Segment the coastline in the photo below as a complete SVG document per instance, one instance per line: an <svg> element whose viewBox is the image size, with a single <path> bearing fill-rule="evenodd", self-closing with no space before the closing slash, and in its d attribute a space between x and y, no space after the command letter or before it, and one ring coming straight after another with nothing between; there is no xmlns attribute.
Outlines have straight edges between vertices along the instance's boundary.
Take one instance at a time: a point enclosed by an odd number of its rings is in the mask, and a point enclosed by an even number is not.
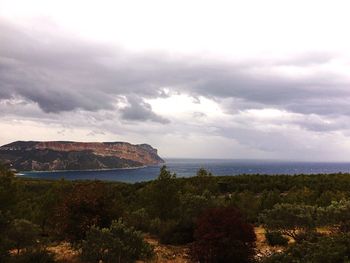
<svg viewBox="0 0 350 263"><path fill-rule="evenodd" d="M41 171L43 170L37 171L38 170L24 171L20 171L14 174L17 175L24 175L34 173L58 173L71 172L75 172L94 171L105 171L124 170L132 170L141 169L149 167L151 167L151 165L143 165L143 166L126 167L122 168L111 168L93 169L74 170L47 170ZM160 166L158 165L152 165L153 166Z"/></svg>

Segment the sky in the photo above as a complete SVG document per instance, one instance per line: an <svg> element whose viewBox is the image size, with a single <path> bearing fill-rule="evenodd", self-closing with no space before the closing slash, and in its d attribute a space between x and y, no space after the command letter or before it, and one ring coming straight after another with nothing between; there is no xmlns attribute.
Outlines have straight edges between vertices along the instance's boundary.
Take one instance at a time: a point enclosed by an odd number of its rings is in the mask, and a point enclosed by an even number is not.
<svg viewBox="0 0 350 263"><path fill-rule="evenodd" d="M350 2L346 1L253 0L221 1L192 0L100 1L0 0L0 145L19 140L123 141L134 143L148 143L157 148L161 157L206 158L270 159L316 161L350 161L350 36L348 32Z"/></svg>

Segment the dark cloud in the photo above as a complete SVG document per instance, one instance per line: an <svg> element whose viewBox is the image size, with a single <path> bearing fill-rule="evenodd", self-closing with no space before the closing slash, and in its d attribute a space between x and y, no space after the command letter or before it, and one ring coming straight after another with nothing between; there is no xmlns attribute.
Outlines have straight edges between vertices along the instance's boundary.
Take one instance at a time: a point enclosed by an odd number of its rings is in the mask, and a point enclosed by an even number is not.
<svg viewBox="0 0 350 263"><path fill-rule="evenodd" d="M350 115L350 97L349 82L331 73L315 71L311 74L294 78L271 71L271 67L289 66L308 67L327 63L333 59L331 54L312 53L289 60L251 61L240 63L232 63L213 61L191 57L171 57L160 53L134 54L106 46L68 37L53 25L48 25L44 31L37 31L30 28L25 28L0 20L0 100L19 98L36 103L46 113L56 113L81 109L86 111L117 110L116 102L120 96L126 97L129 104L126 108L120 110L123 119L137 121L148 120L166 124L168 120L154 113L151 107L143 99L169 96L164 89L191 95L197 102L200 95L219 101L231 99L231 103L221 104L229 112L234 113L241 109L272 107L304 114L333 115Z"/></svg>
<svg viewBox="0 0 350 263"><path fill-rule="evenodd" d="M127 99L129 105L121 109L121 115L125 120L136 121L150 120L155 122L164 123L162 124L169 123L169 122L170 121L156 114L152 111L152 109L151 105L145 102L140 98L136 96L129 96Z"/></svg>

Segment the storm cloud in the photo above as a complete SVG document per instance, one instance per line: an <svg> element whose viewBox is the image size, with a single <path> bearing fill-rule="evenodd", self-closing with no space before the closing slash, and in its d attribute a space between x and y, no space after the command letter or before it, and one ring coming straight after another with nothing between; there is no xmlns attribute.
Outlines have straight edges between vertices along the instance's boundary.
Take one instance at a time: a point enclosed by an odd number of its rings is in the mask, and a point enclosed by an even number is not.
<svg viewBox="0 0 350 263"><path fill-rule="evenodd" d="M162 97L164 88L194 96L204 96L215 99L228 98L238 99L252 107L275 107L295 112L326 115L333 114L349 114L349 80L332 72L318 72L317 65L322 65L330 60L330 56L308 55L295 59L270 62L266 65L260 61L236 62L227 63L192 57L183 57L173 58L162 53L136 54L102 45L89 43L80 40L54 34L54 30L41 32L26 29L2 20L0 24L0 80L1 84L0 95L2 99L20 97L37 103L44 112L52 112L71 111L79 108L90 111L96 111L100 109L112 109L119 95L143 98ZM305 76L287 76L272 70L292 66L311 72ZM142 118L136 112L133 117ZM147 119L158 120L147 115ZM127 117L133 114L121 114ZM308 68L315 67L315 71Z"/></svg>
<svg viewBox="0 0 350 263"><path fill-rule="evenodd" d="M121 116L126 120L137 121L150 120L155 122L164 123L169 123L169 120L166 119L158 115L153 112L152 111L151 105L145 102L140 98L136 96L130 96L127 98L128 104L129 105L125 107L120 111L122 112Z"/></svg>
<svg viewBox="0 0 350 263"><path fill-rule="evenodd" d="M178 128L183 133L204 135L208 134L235 140L240 144L267 152L280 150L281 144L288 141L292 150L299 137L292 137L286 129L302 130L309 136L313 132L328 132L347 131L350 127L344 123L350 119L350 79L344 74L332 70L328 65L340 58L334 53L315 53L270 60L248 59L243 61L212 59L208 57L169 54L165 52L132 52L122 48L87 40L67 34L54 24L48 22L45 28L28 27L1 19L0 24L0 107L3 117L9 116L45 122L59 120L59 115L68 117L64 122L72 126L90 126L87 120L79 120L79 116L89 116L95 125L89 136L97 134L106 134L101 130L96 130L104 121L105 129L109 132L119 131L123 127L134 133L132 126L139 124L142 129L150 133L179 134ZM215 123L205 112L193 111L187 119L179 120L179 117L155 111L150 101L170 98L175 95L184 95L190 97L199 104L203 97L217 104L226 118L222 123ZM252 110L263 110L273 109L284 114L275 118L263 119L250 114ZM152 123L148 127L142 126L144 122ZM208 128L208 132L202 131L200 127ZM68 121L70 112L72 120ZM299 151L300 145L293 154ZM117 120L119 124L112 125Z"/></svg>

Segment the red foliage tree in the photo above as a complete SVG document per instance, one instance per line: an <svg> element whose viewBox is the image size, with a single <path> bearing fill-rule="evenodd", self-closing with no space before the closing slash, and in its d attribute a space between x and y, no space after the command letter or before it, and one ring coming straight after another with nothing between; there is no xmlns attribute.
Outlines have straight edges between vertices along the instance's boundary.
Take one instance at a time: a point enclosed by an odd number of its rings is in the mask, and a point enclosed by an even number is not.
<svg viewBox="0 0 350 263"><path fill-rule="evenodd" d="M56 230L59 235L72 242L78 241L84 238L87 231L93 226L108 227L113 219L118 217L118 211L116 214L116 206L108 195L108 190L104 183L98 182L93 182L89 183L80 183L74 186L71 192L66 196L61 204L57 208L55 217L56 223Z"/></svg>
<svg viewBox="0 0 350 263"><path fill-rule="evenodd" d="M251 224L247 223L238 209L231 207L218 208L210 209L203 213L197 220L194 235L195 242L193 244L191 248L191 255L194 261L210 263L233 262L242 263L249 262L253 259L256 236L255 235L253 226Z"/></svg>

